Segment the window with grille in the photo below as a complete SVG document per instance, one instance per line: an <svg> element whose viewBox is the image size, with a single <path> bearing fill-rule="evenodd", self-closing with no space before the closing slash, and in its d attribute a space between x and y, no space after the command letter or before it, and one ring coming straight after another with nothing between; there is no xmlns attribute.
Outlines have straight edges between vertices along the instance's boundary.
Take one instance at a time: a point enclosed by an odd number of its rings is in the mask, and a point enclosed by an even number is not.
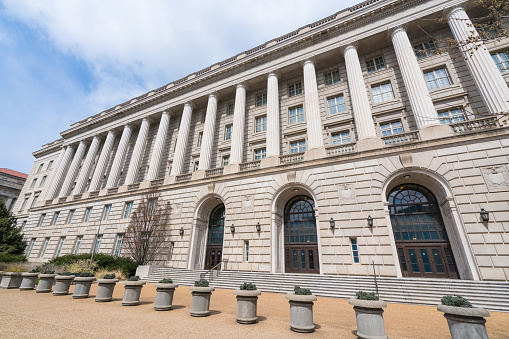
<svg viewBox="0 0 509 339"><path fill-rule="evenodd" d="M295 83L288 86L288 96L291 97L302 94L302 87L301 82L297 82L299 83Z"/></svg>
<svg viewBox="0 0 509 339"><path fill-rule="evenodd" d="M43 176L41 180L40 187L42 187L44 185L47 178L47 176Z"/></svg>
<svg viewBox="0 0 509 339"><path fill-rule="evenodd" d="M245 256L244 256L245 258L244 259L246 262L249 261L249 240L245 240L247 241L244 241L244 252Z"/></svg>
<svg viewBox="0 0 509 339"><path fill-rule="evenodd" d="M493 54L492 57L497 67L501 73L509 70L509 49L508 51L500 52Z"/></svg>
<svg viewBox="0 0 509 339"><path fill-rule="evenodd" d="M109 217L111 210L112 205L110 203L109 205L105 205L103 215L103 220L105 221L109 219Z"/></svg>
<svg viewBox="0 0 509 339"><path fill-rule="evenodd" d="M227 125L225 128L225 140L231 140L232 134L232 129L233 125Z"/></svg>
<svg viewBox="0 0 509 339"><path fill-rule="evenodd" d="M367 67L368 73L372 73L377 71L385 69L386 67L383 56L380 56L366 61L366 65Z"/></svg>
<svg viewBox="0 0 509 339"><path fill-rule="evenodd" d="M43 245L41 250L40 257L43 258L46 252L48 244L50 240L50 238L45 238Z"/></svg>
<svg viewBox="0 0 509 339"><path fill-rule="evenodd" d="M73 209L74 210L70 210L66 221L66 224L70 224L72 221L73 215L74 217L75 210Z"/></svg>
<svg viewBox="0 0 509 339"><path fill-rule="evenodd" d="M88 222L90 218L92 211L93 208L91 207L87 208L86 208L83 220L83 222Z"/></svg>
<svg viewBox="0 0 509 339"><path fill-rule="evenodd" d="M256 96L256 107L263 106L267 104L267 94L265 93Z"/></svg>
<svg viewBox="0 0 509 339"><path fill-rule="evenodd" d="M231 103L227 105L227 115L233 115L234 113L234 105L235 104Z"/></svg>
<svg viewBox="0 0 509 339"><path fill-rule="evenodd" d="M42 227L43 226L44 220L46 216L46 214L41 214L38 225L38 227Z"/></svg>
<svg viewBox="0 0 509 339"><path fill-rule="evenodd" d="M447 111L439 112L438 114L440 121L441 124L449 124L457 122L461 122L465 120L463 113L463 110L459 108L455 108L457 109L452 109Z"/></svg>
<svg viewBox="0 0 509 339"><path fill-rule="evenodd" d="M57 246L57 250L55 256L55 257L59 257L61 253L62 248L65 240L65 237L61 237Z"/></svg>
<svg viewBox="0 0 509 339"><path fill-rule="evenodd" d="M304 117L303 106L300 106L289 110L289 112L290 124L294 124L296 123L303 122L304 121Z"/></svg>
<svg viewBox="0 0 509 339"><path fill-rule="evenodd" d="M254 160L260 160L266 158L266 148L261 148L263 149L258 149L254 151Z"/></svg>
<svg viewBox="0 0 509 339"><path fill-rule="evenodd" d="M451 85L451 82L445 68L440 68L442 69L438 69L426 72L425 71L424 75L429 91L433 90Z"/></svg>
<svg viewBox="0 0 509 339"><path fill-rule="evenodd" d="M374 101L375 104L380 103L387 101L393 100L394 99L394 95L391 84L392 83L388 82L383 84L372 86L372 90Z"/></svg>
<svg viewBox="0 0 509 339"><path fill-rule="evenodd" d="M20 209L20 211L24 210L29 200L29 196L25 198L22 205Z"/></svg>
<svg viewBox="0 0 509 339"><path fill-rule="evenodd" d="M44 164L40 164L37 173L38 171L38 173L42 171L43 167Z"/></svg>
<svg viewBox="0 0 509 339"><path fill-rule="evenodd" d="M500 32L498 24L492 21L482 23L478 24L475 25L478 32L482 40L488 40L493 39L499 36Z"/></svg>
<svg viewBox="0 0 509 339"><path fill-rule="evenodd" d="M353 261L354 263L358 263L360 262L359 257L358 247L357 240L356 238L350 238L351 244Z"/></svg>
<svg viewBox="0 0 509 339"><path fill-rule="evenodd" d="M339 71L334 71L324 74L325 82L326 85L328 86L339 83L341 81Z"/></svg>
<svg viewBox="0 0 509 339"><path fill-rule="evenodd" d="M76 255L78 254L83 238L83 236L78 236L76 240L75 245L73 250L73 254Z"/></svg>
<svg viewBox="0 0 509 339"><path fill-rule="evenodd" d="M201 147L202 145L203 136L203 132L199 132L198 137L197 143L197 147Z"/></svg>
<svg viewBox="0 0 509 339"><path fill-rule="evenodd" d="M124 209L124 213L123 218L129 218L131 217L131 213L133 206L133 202L126 202L125 205Z"/></svg>
<svg viewBox="0 0 509 339"><path fill-rule="evenodd" d="M227 156L223 156L222 159L222 165L223 167L229 165L230 157L228 154Z"/></svg>
<svg viewBox="0 0 509 339"><path fill-rule="evenodd" d="M206 112L202 112L201 117L201 123L205 123L206 119Z"/></svg>
<svg viewBox="0 0 509 339"><path fill-rule="evenodd" d="M342 132L333 134L331 135L332 139L332 145L337 145L346 144L350 143L351 139L350 140L350 135L349 131L345 131L347 132Z"/></svg>
<svg viewBox="0 0 509 339"><path fill-rule="evenodd" d="M52 225L56 225L57 223L57 222L60 212L55 212L54 217L53 215Z"/></svg>
<svg viewBox="0 0 509 339"><path fill-rule="evenodd" d="M302 141L291 142L290 145L290 151L292 154L306 151L306 144L305 140L300 140Z"/></svg>
<svg viewBox="0 0 509 339"><path fill-rule="evenodd" d="M29 257L30 257L31 254L36 241L36 238L32 238L29 247L28 245L28 250L26 256Z"/></svg>
<svg viewBox="0 0 509 339"><path fill-rule="evenodd" d="M35 180L34 178L30 187L30 189L33 189L35 187L37 180L37 178L35 178Z"/></svg>
<svg viewBox="0 0 509 339"><path fill-rule="evenodd" d="M265 114L264 116L256 117L255 120L255 131L256 133L266 131L267 127L267 117Z"/></svg>
<svg viewBox="0 0 509 339"><path fill-rule="evenodd" d="M380 124L381 131L383 137L398 134L403 133L403 129L401 121L395 121L393 122L392 122Z"/></svg>
<svg viewBox="0 0 509 339"><path fill-rule="evenodd" d="M120 255L122 247L124 234L117 234L114 251L113 257L117 257Z"/></svg>
<svg viewBox="0 0 509 339"><path fill-rule="evenodd" d="M102 242L103 236L104 235L100 234L96 236L96 239L93 251L93 253L99 253L100 247Z"/></svg>
<svg viewBox="0 0 509 339"><path fill-rule="evenodd" d="M437 48L434 41L430 39L430 41L419 43L414 45L413 48L415 54L418 59L424 58L432 55L436 53L437 49Z"/></svg>
<svg viewBox="0 0 509 339"><path fill-rule="evenodd" d="M55 161L51 160L48 165L47 168L47 170L50 170L51 169L54 162Z"/></svg>
<svg viewBox="0 0 509 339"><path fill-rule="evenodd" d="M327 99L329 115L330 114L335 114L340 112L344 112L346 109L346 107L343 94L333 98Z"/></svg>

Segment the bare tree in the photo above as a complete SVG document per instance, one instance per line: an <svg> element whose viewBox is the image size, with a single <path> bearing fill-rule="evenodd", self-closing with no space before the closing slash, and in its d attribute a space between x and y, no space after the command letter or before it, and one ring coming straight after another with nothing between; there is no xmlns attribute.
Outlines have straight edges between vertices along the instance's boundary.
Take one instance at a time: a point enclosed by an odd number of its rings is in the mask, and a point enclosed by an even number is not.
<svg viewBox="0 0 509 339"><path fill-rule="evenodd" d="M162 200L159 193L155 190L150 190L142 196L142 200L131 216L131 220L125 234L126 252L140 265L145 265L154 262L163 251L167 238L171 208L168 200Z"/></svg>

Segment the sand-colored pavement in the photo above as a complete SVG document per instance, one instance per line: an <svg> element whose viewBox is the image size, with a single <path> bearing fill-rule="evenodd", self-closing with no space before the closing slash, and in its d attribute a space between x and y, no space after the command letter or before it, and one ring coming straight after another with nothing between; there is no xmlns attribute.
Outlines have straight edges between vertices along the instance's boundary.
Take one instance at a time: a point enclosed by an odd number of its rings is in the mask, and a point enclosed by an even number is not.
<svg viewBox="0 0 509 339"><path fill-rule="evenodd" d="M94 300L97 284L92 286L90 299L72 299L71 295L57 297L50 294L42 294L31 291L10 290L0 289L0 338L192 338L255 338L264 337L273 338L308 337L355 338L356 325L354 312L347 300L327 298L319 298L314 307L314 322L317 328L314 334L300 334L292 332L289 327L289 305L283 294L262 293L258 302L259 323L250 325L237 324L235 320L236 308L236 300L232 290L216 290L211 297L211 316L202 318L190 317L191 294L187 286L177 287L174 298L174 309L167 311L154 311L153 306L156 291L153 284L145 285L142 291L140 306L123 307L121 301L124 291L123 284L119 283L115 289L113 302L99 303ZM391 338L450 338L446 320L436 307L390 304L384 314L387 335ZM491 312L491 317L487 319L487 327L490 338L509 338L509 313Z"/></svg>

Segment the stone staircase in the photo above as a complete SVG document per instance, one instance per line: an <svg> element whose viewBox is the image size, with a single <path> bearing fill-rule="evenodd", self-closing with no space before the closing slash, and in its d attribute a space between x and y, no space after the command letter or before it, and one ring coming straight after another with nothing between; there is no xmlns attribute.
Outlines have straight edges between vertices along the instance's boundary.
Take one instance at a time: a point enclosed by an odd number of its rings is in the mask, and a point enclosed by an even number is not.
<svg viewBox="0 0 509 339"><path fill-rule="evenodd" d="M148 277L140 277L154 283L165 277L172 278L176 284L188 286L193 285L195 280L200 279L200 274L206 274L205 279L209 280L211 286L226 289L235 289L245 282L253 282L261 292L288 293L293 291L294 285L298 285L304 288L310 288L314 294L321 297L350 298L358 291L375 292L374 277L306 274L276 273L249 272L239 271L213 271L177 269L166 267L160 267L152 272ZM403 278L377 277L380 298L388 302L427 305L437 305L443 295L460 295L466 298L476 307L482 307L488 310L509 312L509 282L476 281L443 279Z"/></svg>

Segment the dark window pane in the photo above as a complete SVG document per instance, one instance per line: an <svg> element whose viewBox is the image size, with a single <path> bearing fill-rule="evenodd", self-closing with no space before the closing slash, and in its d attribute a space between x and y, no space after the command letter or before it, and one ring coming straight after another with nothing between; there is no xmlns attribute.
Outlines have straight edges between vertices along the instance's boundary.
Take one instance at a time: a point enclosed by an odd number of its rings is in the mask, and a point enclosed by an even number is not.
<svg viewBox="0 0 509 339"><path fill-rule="evenodd" d="M424 270L427 273L431 273L432 271L430 261L426 249L420 249L421 259L423 264Z"/></svg>
<svg viewBox="0 0 509 339"><path fill-rule="evenodd" d="M410 259L412 270L414 273L418 273L420 272L417 260L416 254L414 249L409 249L408 251Z"/></svg>

